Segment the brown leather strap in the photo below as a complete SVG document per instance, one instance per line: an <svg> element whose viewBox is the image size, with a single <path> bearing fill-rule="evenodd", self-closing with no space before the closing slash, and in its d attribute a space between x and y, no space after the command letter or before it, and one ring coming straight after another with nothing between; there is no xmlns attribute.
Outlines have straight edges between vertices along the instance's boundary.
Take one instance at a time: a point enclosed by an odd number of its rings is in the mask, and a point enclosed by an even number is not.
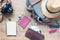
<svg viewBox="0 0 60 40"><path fill-rule="evenodd" d="M0 14L1 17L0 22L0 24L3 20L3 14Z"/></svg>
<svg viewBox="0 0 60 40"><path fill-rule="evenodd" d="M32 6L41 1L39 0L33 0L35 1L30 4Z"/></svg>
<svg viewBox="0 0 60 40"><path fill-rule="evenodd" d="M3 14L1 12L0 15L1 19L0 17L0 24L3 20ZM0 3L0 9L2 6L2 4L4 0L1 0Z"/></svg>

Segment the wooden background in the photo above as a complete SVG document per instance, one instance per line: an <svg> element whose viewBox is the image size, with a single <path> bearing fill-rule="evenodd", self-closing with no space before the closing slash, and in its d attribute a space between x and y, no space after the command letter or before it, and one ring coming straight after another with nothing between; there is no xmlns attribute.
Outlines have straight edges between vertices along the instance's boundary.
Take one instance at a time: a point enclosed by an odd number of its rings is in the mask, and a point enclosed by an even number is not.
<svg viewBox="0 0 60 40"><path fill-rule="evenodd" d="M14 9L13 15L10 17L4 16L4 20L1 24L0 22L0 40L29 40L29 39L25 37L25 33L28 28L29 27L35 25L36 21L35 23L34 19L33 19L29 16L31 15L26 9L26 3L25 5L26 1L27 0L12 0L12 4ZM19 19L17 19L20 14L22 14L26 15L31 18L31 21L26 28L27 29L22 29L18 24L17 27L17 35L15 36L7 36L6 33L6 22L10 20L7 19L11 18L12 21L17 21ZM47 32L51 29L48 27L48 25L43 24L45 25L39 24L38 25L41 30L42 30L42 34L46 35L45 36L45 40L60 40L60 27L56 33L49 34L49 32Z"/></svg>

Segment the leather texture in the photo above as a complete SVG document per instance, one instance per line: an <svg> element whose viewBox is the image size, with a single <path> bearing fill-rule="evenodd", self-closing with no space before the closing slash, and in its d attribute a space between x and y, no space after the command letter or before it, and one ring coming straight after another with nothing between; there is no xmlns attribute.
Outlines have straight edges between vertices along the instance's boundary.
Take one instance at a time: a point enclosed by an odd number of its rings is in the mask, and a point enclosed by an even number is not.
<svg viewBox="0 0 60 40"><path fill-rule="evenodd" d="M33 31L32 29L28 29L25 35L25 36L31 40L44 40L44 36L43 35L38 33L38 32Z"/></svg>

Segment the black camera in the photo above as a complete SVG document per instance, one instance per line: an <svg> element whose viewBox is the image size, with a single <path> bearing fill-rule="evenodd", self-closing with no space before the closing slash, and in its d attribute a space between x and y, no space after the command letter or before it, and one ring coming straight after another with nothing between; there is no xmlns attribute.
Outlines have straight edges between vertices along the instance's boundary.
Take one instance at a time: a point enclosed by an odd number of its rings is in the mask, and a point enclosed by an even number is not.
<svg viewBox="0 0 60 40"><path fill-rule="evenodd" d="M10 15L13 11L12 5L8 2L7 2L5 3L4 4L2 8L1 7L1 12L4 14L9 13Z"/></svg>

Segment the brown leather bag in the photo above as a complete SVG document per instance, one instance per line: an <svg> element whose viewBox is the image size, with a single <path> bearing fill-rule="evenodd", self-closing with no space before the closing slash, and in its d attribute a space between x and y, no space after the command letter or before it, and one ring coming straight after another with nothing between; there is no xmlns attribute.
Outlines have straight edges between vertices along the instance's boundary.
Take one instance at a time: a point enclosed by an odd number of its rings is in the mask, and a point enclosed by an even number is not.
<svg viewBox="0 0 60 40"><path fill-rule="evenodd" d="M36 32L29 28L26 33L25 36L31 40L44 40L44 35L40 34L41 33Z"/></svg>

